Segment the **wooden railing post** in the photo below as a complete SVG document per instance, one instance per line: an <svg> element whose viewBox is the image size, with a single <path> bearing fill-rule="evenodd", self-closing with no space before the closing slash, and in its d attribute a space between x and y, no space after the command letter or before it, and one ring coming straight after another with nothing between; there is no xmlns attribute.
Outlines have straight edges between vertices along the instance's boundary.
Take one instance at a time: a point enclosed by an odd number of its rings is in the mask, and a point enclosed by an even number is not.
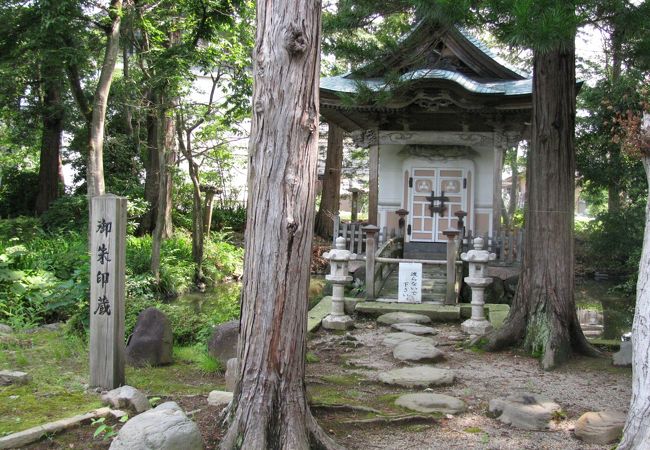
<svg viewBox="0 0 650 450"><path fill-rule="evenodd" d="M457 253L456 248L456 239L460 232L448 230L442 233L448 238L447 247L447 287L445 301L445 305L452 305L456 304L456 294L455 290L456 278L456 272L455 268L456 264L456 257Z"/></svg>
<svg viewBox="0 0 650 450"><path fill-rule="evenodd" d="M376 236L379 230L377 226L373 225L369 225L362 228L366 235L366 294L367 300L373 300L375 297L375 258L377 249Z"/></svg>

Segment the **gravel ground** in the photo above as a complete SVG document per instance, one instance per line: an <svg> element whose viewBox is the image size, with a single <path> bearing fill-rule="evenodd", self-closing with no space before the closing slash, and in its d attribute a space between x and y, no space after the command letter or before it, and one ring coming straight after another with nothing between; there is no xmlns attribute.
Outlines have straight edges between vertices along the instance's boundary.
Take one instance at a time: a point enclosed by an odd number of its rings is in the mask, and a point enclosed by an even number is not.
<svg viewBox="0 0 650 450"><path fill-rule="evenodd" d="M354 424L336 426L337 418L333 416L321 417L336 436L337 441L349 448L372 449L609 449L613 446L587 445L573 436L574 424L584 412L608 409L626 412L631 394L631 370L611 367L611 357L599 359L576 357L558 370L547 372L541 370L536 359L513 352L485 353L463 348L457 340L462 334L458 325L434 325L438 332L434 339L447 356L446 360L433 366L452 369L457 374L457 381L452 387L436 388L435 392L462 398L468 405L468 412L454 417L448 416L431 424L416 425ZM404 365L394 360L390 349L381 344L384 335L391 330L387 327L377 327L372 321L362 322L350 333L363 345L357 348L341 347L342 338L320 331L310 342L309 349L320 357L320 363L308 365L308 378L316 379L323 374L357 375L368 381L360 383L365 400L372 402L370 396L414 392L419 389L396 388L382 385L376 381L379 372ZM518 430L486 416L488 401L493 398L503 397L516 392L528 392L541 394L559 403L567 417L554 423L551 430L539 432Z"/></svg>

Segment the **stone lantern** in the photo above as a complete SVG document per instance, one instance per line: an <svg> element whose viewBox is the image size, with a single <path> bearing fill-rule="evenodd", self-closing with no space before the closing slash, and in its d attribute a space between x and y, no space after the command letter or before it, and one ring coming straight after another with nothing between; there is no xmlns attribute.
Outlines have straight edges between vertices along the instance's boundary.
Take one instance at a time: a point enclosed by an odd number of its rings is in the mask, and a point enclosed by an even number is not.
<svg viewBox="0 0 650 450"><path fill-rule="evenodd" d="M326 279L332 283L332 309L330 314L322 320L322 327L326 329L337 330L345 330L353 327L354 322L352 318L345 314L344 305L344 286L348 283L352 281L352 277L348 274L348 262L353 259L356 259L356 255L345 249L346 241L345 237L337 237L335 244L335 248L322 256L329 260L330 268L330 274L326 275Z"/></svg>
<svg viewBox="0 0 650 450"><path fill-rule="evenodd" d="M461 254L461 259L469 263L469 275L463 279L472 290L471 313L471 318L462 323L461 327L464 332L473 335L483 335L492 330L492 326L485 316L484 305L484 289L492 283L492 278L485 276L487 263L496 258L495 254L483 249L484 240L480 237L478 237L473 240L474 249Z"/></svg>

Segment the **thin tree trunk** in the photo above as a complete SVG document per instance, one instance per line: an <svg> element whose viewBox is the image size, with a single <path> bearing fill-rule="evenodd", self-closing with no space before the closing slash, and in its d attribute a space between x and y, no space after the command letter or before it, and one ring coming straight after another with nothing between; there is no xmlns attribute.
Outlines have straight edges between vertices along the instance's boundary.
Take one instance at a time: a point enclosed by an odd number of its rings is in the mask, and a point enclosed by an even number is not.
<svg viewBox="0 0 650 450"><path fill-rule="evenodd" d="M528 154L527 180L528 184L528 206L526 210L526 251L520 279L509 315L503 327L489 335L488 349L495 350L508 345L523 343L526 350L541 358L541 364L544 369L550 369L567 360L573 351L590 354L597 354L583 335L576 313L574 295L574 252L573 235L575 163L574 150L575 96L575 49L568 42L565 50L555 49L546 53L534 52L532 132L531 150Z"/></svg>
<svg viewBox="0 0 650 450"><path fill-rule="evenodd" d="M272 2L257 2L257 29L253 68L254 78L253 115L249 148L249 195L240 335L238 349L240 373L228 415L230 426L221 444L222 449L245 449L249 450L282 449L300 450L325 446L333 449L336 445L315 422L307 402L304 377L305 367L307 303L315 195L319 108L319 53L321 4L319 0L287 0Z"/></svg>
<svg viewBox="0 0 650 450"><path fill-rule="evenodd" d="M199 168L194 160L192 152L192 131L190 130L185 132L185 136L183 136L184 127L181 118L177 116L177 121L176 125L178 137L178 143L181 153L185 156L188 166L188 171L192 184L192 255L195 266L195 283L198 285L204 283L204 278L202 268L204 249L204 214L202 206L200 179L199 178Z"/></svg>
<svg viewBox="0 0 650 450"><path fill-rule="evenodd" d="M649 319L650 315L650 197L646 206L646 218L643 245L638 275L635 313L632 330L633 361L632 382L632 395L626 423L623 432L623 438L617 449L622 450L647 449L650 442L650 323ZM647 148L642 160L648 183L650 187L650 148ZM647 118L648 124L650 124L650 117Z"/></svg>
<svg viewBox="0 0 650 450"><path fill-rule="evenodd" d="M102 195L105 191L103 161L103 146L105 127L105 120L108 98L119 50L119 45L122 5L122 0L112 0L110 4L111 28L107 38L106 49L98 83L93 97L92 118L89 127L89 154L87 166L87 190L89 200L98 195ZM91 203L89 201L89 212Z"/></svg>
<svg viewBox="0 0 650 450"><path fill-rule="evenodd" d="M172 204L171 200L172 190L172 173L175 166L176 158L176 152L175 145L176 141L174 121L165 107L159 113L159 141L158 148L162 150L159 154L159 183L157 195L156 218L155 228L152 234L152 253L151 266L152 272L157 283L160 281L160 259L161 247L163 239L170 237L172 228L171 219L171 214ZM165 101L161 95L161 101Z"/></svg>
<svg viewBox="0 0 650 450"><path fill-rule="evenodd" d="M142 235L152 233L155 227L157 212L160 170L158 129L159 122L156 110L158 103L155 95L151 90L147 96L148 109L146 117L147 139L147 144L145 164L145 181L144 196L149 205L147 210L140 223L138 234Z"/></svg>
<svg viewBox="0 0 650 450"><path fill-rule="evenodd" d="M340 196L341 174L343 155L343 130L335 124L329 124L328 133L328 143L324 178L322 188L321 200L318 212L315 219L315 233L325 239L331 239L333 232L333 224L332 217L338 214L340 206Z"/></svg>
<svg viewBox="0 0 650 450"><path fill-rule="evenodd" d="M42 109L42 128L38 186L38 192L35 205L36 213L40 215L49 209L51 203L58 198L62 190L60 183L62 170L60 152L63 127L62 80L62 70L45 63L42 70L43 83L44 89Z"/></svg>

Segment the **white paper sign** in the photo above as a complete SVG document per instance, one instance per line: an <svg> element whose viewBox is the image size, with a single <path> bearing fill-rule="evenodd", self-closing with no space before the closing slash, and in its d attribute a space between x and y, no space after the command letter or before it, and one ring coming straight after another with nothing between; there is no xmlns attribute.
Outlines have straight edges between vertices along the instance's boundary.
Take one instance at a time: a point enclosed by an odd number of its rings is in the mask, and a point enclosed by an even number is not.
<svg viewBox="0 0 650 450"><path fill-rule="evenodd" d="M417 303L421 303L422 277L422 263L400 263L399 266L398 293L398 302Z"/></svg>

